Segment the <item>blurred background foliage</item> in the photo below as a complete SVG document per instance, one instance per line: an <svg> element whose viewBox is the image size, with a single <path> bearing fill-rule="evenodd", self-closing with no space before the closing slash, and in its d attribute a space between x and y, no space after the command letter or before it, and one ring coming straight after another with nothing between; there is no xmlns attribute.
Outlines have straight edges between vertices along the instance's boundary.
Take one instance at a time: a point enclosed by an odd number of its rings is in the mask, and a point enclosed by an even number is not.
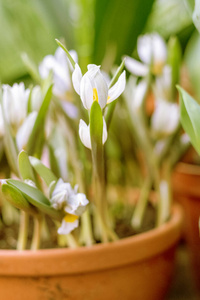
<svg viewBox="0 0 200 300"><path fill-rule="evenodd" d="M57 47L55 42L55 38L62 39L65 43L68 49L76 49L79 56L79 61L84 71L88 63L101 64L104 70L108 71L115 62L119 63L122 55L126 54L131 55L135 49L137 37L140 33L158 31L166 40L172 35L177 35L180 40L194 88L195 92L200 96L200 86L197 82L197 76L200 71L196 62L200 46L200 41L193 24L191 16L194 4L194 0L121 0L37 0L0 0L0 78L1 82L11 84L16 81L25 80L28 75L26 68L21 58L21 53L26 52L31 59L37 64L42 60L45 55L54 53Z"/></svg>

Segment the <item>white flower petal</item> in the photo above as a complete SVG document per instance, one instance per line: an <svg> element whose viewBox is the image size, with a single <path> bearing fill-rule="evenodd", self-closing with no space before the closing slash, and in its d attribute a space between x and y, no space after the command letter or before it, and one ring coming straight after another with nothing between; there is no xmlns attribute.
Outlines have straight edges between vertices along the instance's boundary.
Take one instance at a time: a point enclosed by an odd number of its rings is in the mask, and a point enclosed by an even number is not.
<svg viewBox="0 0 200 300"><path fill-rule="evenodd" d="M66 53L59 47L56 51L54 56L52 55L47 55L43 60L39 67L39 72L42 78L44 79L48 77L50 71L54 72L53 73L53 80L54 84L53 89L53 93L58 97L62 99L67 99L67 95L71 90L72 86L71 85L71 72L73 69L71 65L68 60ZM77 56L76 52L72 49L71 54L75 61L77 61Z"/></svg>
<svg viewBox="0 0 200 300"><path fill-rule="evenodd" d="M53 191L51 196L50 201L53 207L58 210L63 209L68 206L68 202L71 196L73 196L75 193L70 184L65 182L60 178L57 182L55 187ZM74 212L70 212L68 213L72 213Z"/></svg>
<svg viewBox="0 0 200 300"><path fill-rule="evenodd" d="M11 127L13 131L13 133L17 133L16 132L21 125L25 118L27 114L27 107L28 99L30 91L29 89L25 89L24 83L19 83L21 84L14 84L12 87L8 85L3 85L3 100L2 98L3 104L3 108L5 115L5 117L7 121Z"/></svg>
<svg viewBox="0 0 200 300"><path fill-rule="evenodd" d="M78 63L78 56L76 51L74 50L70 50L69 53L75 62L76 63Z"/></svg>
<svg viewBox="0 0 200 300"><path fill-rule="evenodd" d="M108 94L108 87L106 81L104 77L100 71L100 66L94 65L95 64L91 64L89 65L88 66L88 70L84 75L81 81L80 90L80 96L84 106L87 110L90 110L93 103L93 101L97 101L102 109L106 106Z"/></svg>
<svg viewBox="0 0 200 300"><path fill-rule="evenodd" d="M80 86L80 94L81 100L85 109L90 110L91 107L93 102L93 88L91 80L87 74L87 72L82 78Z"/></svg>
<svg viewBox="0 0 200 300"><path fill-rule="evenodd" d="M160 35L156 34L154 34L153 37L153 60L154 64L158 62L163 62L163 65L166 62L167 58L167 48L164 40Z"/></svg>
<svg viewBox="0 0 200 300"><path fill-rule="evenodd" d="M79 224L79 220L78 219L73 222L65 222L64 218L62 221L61 227L58 230L58 234L64 234L62 235L68 234L76 228L77 228Z"/></svg>
<svg viewBox="0 0 200 300"><path fill-rule="evenodd" d="M28 141L30 135L32 131L35 121L37 117L37 112L35 111L30 114L29 115L25 120L19 129L16 136L16 143L19 151L25 148Z"/></svg>
<svg viewBox="0 0 200 300"><path fill-rule="evenodd" d="M55 59L53 55L48 55L46 56L45 56L43 60L40 64L39 66L39 70L40 76L44 79L48 77L50 70L54 70L55 69L57 64Z"/></svg>
<svg viewBox="0 0 200 300"><path fill-rule="evenodd" d="M89 202L85 195L86 194L81 193L77 193L69 197L68 204L65 208L65 212L78 216L80 216L86 209L86 207Z"/></svg>
<svg viewBox="0 0 200 300"><path fill-rule="evenodd" d="M104 77L99 70L94 77L93 88L96 88L98 100L97 100L99 104L102 109L106 106L107 102L108 94L108 86L106 81Z"/></svg>
<svg viewBox="0 0 200 300"><path fill-rule="evenodd" d="M4 120L3 119L2 108L0 104L0 140L4 135L5 131L4 126Z"/></svg>
<svg viewBox="0 0 200 300"><path fill-rule="evenodd" d="M171 99L171 79L172 81L171 67L167 65L165 65L163 69L162 75L158 76L156 76L155 81L154 92L156 96L156 98L162 98L170 101Z"/></svg>
<svg viewBox="0 0 200 300"><path fill-rule="evenodd" d="M109 103L113 101L119 97L123 92L125 88L126 82L126 73L124 70L123 72L120 76L116 83L115 82L114 86L109 89L108 94L108 98L107 103Z"/></svg>
<svg viewBox="0 0 200 300"><path fill-rule="evenodd" d="M102 143L104 144L106 142L107 138L107 127L104 117L103 119L103 130Z"/></svg>
<svg viewBox="0 0 200 300"><path fill-rule="evenodd" d="M134 98L132 104L133 102L133 110L136 109L140 108L142 104L146 93L148 88L148 84L147 80L143 79L145 80L141 80L135 88L135 90L133 98Z"/></svg>
<svg viewBox="0 0 200 300"><path fill-rule="evenodd" d="M179 123L179 108L178 104L174 103L169 103L165 101L161 100L157 103L157 104L154 112L152 117L151 124L152 128L157 135L161 135L166 136L174 132L176 129Z"/></svg>
<svg viewBox="0 0 200 300"><path fill-rule="evenodd" d="M80 85L82 77L82 73L80 68L78 64L76 62L75 67L75 68L72 74L72 81L74 88L78 95L79 94L80 96Z"/></svg>
<svg viewBox="0 0 200 300"><path fill-rule="evenodd" d="M78 115L78 110L77 106L76 106L72 103L65 101L64 100L61 104L64 110L69 117L73 119L77 119Z"/></svg>
<svg viewBox="0 0 200 300"><path fill-rule="evenodd" d="M148 66L145 65L130 57L126 56L125 65L127 69L128 70L133 74L137 76L146 76L148 72Z"/></svg>
<svg viewBox="0 0 200 300"><path fill-rule="evenodd" d="M89 72L87 72L88 74L91 78L92 79L100 69L100 66L98 66L94 64L89 64L87 67L87 68Z"/></svg>
<svg viewBox="0 0 200 300"><path fill-rule="evenodd" d="M43 98L41 88L40 86L36 86L32 89L31 98L31 107L32 111L39 111L40 108L42 103Z"/></svg>
<svg viewBox="0 0 200 300"><path fill-rule="evenodd" d="M162 37L157 34L147 34L138 38L137 48L138 50L138 54L141 60L145 63L149 65L152 60L153 64L161 63L165 63L167 56L167 52L166 45Z"/></svg>
<svg viewBox="0 0 200 300"><path fill-rule="evenodd" d="M89 148L90 150L91 148L91 143L90 132L89 125L87 125L81 118L79 125L79 135L81 140L85 147Z"/></svg>

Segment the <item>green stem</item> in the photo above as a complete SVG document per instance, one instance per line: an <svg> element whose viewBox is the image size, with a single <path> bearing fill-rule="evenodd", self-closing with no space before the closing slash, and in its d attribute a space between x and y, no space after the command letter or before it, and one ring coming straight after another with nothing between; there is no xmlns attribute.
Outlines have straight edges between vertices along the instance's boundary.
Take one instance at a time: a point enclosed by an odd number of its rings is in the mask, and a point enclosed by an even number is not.
<svg viewBox="0 0 200 300"><path fill-rule="evenodd" d="M79 187L80 192L85 193L85 186L83 182L83 175L81 171L80 173L80 169L82 169L77 151L76 142L75 140L73 131L70 126L67 119L66 118L66 122L62 125L66 126L65 135L69 144L70 158L71 156L72 165L74 170L76 181ZM81 234L80 239L83 243L84 244L88 246L93 244L94 240L92 232L92 227L90 215L88 211L81 216L82 223L81 230ZM63 113L65 116L64 112Z"/></svg>
<svg viewBox="0 0 200 300"><path fill-rule="evenodd" d="M90 246L95 243L94 242L92 231L92 226L91 224L90 211L88 207L87 209L83 214L81 217L82 226L81 227L80 242L86 245L86 246Z"/></svg>
<svg viewBox="0 0 200 300"><path fill-rule="evenodd" d="M38 250L40 247L41 236L42 222L42 218L40 217L34 217L34 229L32 241L31 246L31 250Z"/></svg>
<svg viewBox="0 0 200 300"><path fill-rule="evenodd" d="M150 176L147 176L147 177L145 180L140 192L140 196L135 208L134 211L131 223L134 229L138 230L141 226L144 214L149 198L149 194L151 190L152 182L152 180Z"/></svg>
<svg viewBox="0 0 200 300"><path fill-rule="evenodd" d="M69 234L65 236L66 240L67 243L70 248L78 248L80 246L78 242L72 233L69 233Z"/></svg>
<svg viewBox="0 0 200 300"><path fill-rule="evenodd" d="M157 225L159 226L162 222L161 216L162 214L161 196L160 191L160 181L159 164L159 160L155 153L153 143L149 136L147 125L143 116L142 110L139 110L131 116L130 114L130 117L131 121L133 130L135 134L136 140L138 144L142 150L146 159L146 161L148 169L148 176L152 178L152 180L155 190L156 190L158 199L157 204Z"/></svg>
<svg viewBox="0 0 200 300"><path fill-rule="evenodd" d="M97 222L94 222L99 225L99 230L101 234L101 238L102 242L108 242L109 240L114 241L118 239L117 235L116 234L112 229L110 226L109 218L108 207L106 199L105 178L104 161L104 153L105 152L101 151L98 156L92 155L94 169L93 167L94 185L94 199L96 206L96 210ZM96 157L97 159L94 158Z"/></svg>
<svg viewBox="0 0 200 300"><path fill-rule="evenodd" d="M162 214L161 219L162 223L166 222L169 218L171 213L172 193L171 182L171 166L170 161L166 160L163 167L163 179L160 184L161 196L163 209L162 210Z"/></svg>
<svg viewBox="0 0 200 300"><path fill-rule="evenodd" d="M17 250L25 250L26 248L27 242L28 230L29 216L30 215L23 211L20 211L20 220L19 233L18 237Z"/></svg>

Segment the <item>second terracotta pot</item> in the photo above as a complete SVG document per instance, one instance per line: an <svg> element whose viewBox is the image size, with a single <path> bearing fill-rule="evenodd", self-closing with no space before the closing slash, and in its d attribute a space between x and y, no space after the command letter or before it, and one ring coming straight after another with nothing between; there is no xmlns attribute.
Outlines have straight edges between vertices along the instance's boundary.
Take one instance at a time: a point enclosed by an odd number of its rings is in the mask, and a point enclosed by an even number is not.
<svg viewBox="0 0 200 300"><path fill-rule="evenodd" d="M173 180L174 198L180 202L183 207L184 211L184 235L187 243L190 256L191 260L192 270L194 274L194 278L198 289L200 294L200 238L199 229L200 207L200 166L190 164L186 163L179 163L176 168L173 175Z"/></svg>

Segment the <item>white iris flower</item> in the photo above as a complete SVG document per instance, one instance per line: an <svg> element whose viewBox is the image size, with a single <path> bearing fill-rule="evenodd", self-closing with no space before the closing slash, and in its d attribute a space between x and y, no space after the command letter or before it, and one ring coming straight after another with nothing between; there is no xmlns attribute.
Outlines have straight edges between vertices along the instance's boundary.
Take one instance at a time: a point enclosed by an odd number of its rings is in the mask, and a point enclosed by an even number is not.
<svg viewBox="0 0 200 300"><path fill-rule="evenodd" d="M78 64L76 64L75 69L72 75L72 80L75 91L79 94L82 102L85 109L90 110L92 105L94 101L97 101L102 109L108 104L116 99L121 95L125 88L126 79L125 76L125 71L121 74L118 80L113 87L109 88L106 80L100 70L100 66L92 64L88 65L88 70L83 76L80 68Z"/></svg>
<svg viewBox="0 0 200 300"><path fill-rule="evenodd" d="M126 59L125 64L128 70L133 74L137 76L146 76L148 73L150 68L152 70L151 71L154 75L158 75L162 73L162 70L166 62L167 58L167 48L165 42L162 38L162 37L155 33L153 34L149 34L142 36L138 38L137 47L139 57L142 61L140 62L132 58L127 56Z"/></svg>
<svg viewBox="0 0 200 300"><path fill-rule="evenodd" d="M69 97L72 89L71 80L71 76L70 74L72 70L70 70L70 65L66 55L64 51L59 47L56 51L54 56L52 55L47 55L43 60L39 66L39 72L42 78L44 79L48 77L50 71L54 72L53 73L53 83L54 81L53 91L54 95L61 99L68 100ZM70 51L69 51L74 60L77 61L77 56L76 52L74 50Z"/></svg>
<svg viewBox="0 0 200 300"><path fill-rule="evenodd" d="M10 126L12 130L13 135L15 135L17 131L22 124L27 115L27 105L30 91L29 89L25 89L24 83L18 83L20 84L15 83L12 87L8 85L3 85L3 96L2 100L3 102L3 108L5 115L6 120Z"/></svg>
<svg viewBox="0 0 200 300"><path fill-rule="evenodd" d="M34 111L39 111L40 108L42 103L43 97L41 87L37 85L38 86L36 86L32 89L31 100L31 110Z"/></svg>
<svg viewBox="0 0 200 300"><path fill-rule="evenodd" d="M2 108L0 104L0 139L2 139L5 133L4 124L3 116L2 112Z"/></svg>
<svg viewBox="0 0 200 300"><path fill-rule="evenodd" d="M86 197L85 194L76 192L78 188L76 185L74 189L73 189L70 184L71 183L66 183L60 178L57 183L53 192L51 196L50 201L53 207L58 210L62 210L65 212L65 216L62 221L61 227L58 229L58 233L61 234L66 234L70 233L73 229L77 228L79 223L79 216L85 211L86 207L86 206L89 202Z"/></svg>
<svg viewBox="0 0 200 300"><path fill-rule="evenodd" d="M154 91L156 98L167 99L165 100L171 101L171 95L172 79L171 68L169 65L165 65L163 69L163 73L159 76L158 75L155 79Z"/></svg>
<svg viewBox="0 0 200 300"><path fill-rule="evenodd" d="M164 100L161 100L157 101L155 110L152 116L151 122L151 126L155 135L163 137L167 136L171 134L177 129L179 122L180 117L178 116L180 115L179 108L178 104L174 103L171 103Z"/></svg>
<svg viewBox="0 0 200 300"><path fill-rule="evenodd" d="M18 130L16 136L16 142L18 150L21 151L23 148L25 151L27 143L29 139L30 135L32 131L38 114L36 111L34 111L30 113L24 121L23 123Z"/></svg>
<svg viewBox="0 0 200 300"><path fill-rule="evenodd" d="M89 148L89 149L93 148L91 146L90 127L89 125L87 125L81 118L79 125L79 135L81 140L85 147ZM104 117L103 120L103 128L102 143L104 144L106 142L107 138L107 128L106 123Z"/></svg>

